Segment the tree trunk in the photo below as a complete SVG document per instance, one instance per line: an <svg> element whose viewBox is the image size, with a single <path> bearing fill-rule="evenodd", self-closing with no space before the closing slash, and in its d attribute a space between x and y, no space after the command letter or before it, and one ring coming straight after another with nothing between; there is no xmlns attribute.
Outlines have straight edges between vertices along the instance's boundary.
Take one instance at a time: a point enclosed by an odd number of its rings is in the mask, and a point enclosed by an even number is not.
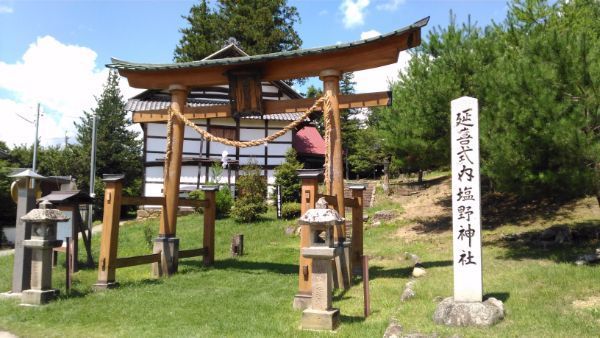
<svg viewBox="0 0 600 338"><path fill-rule="evenodd" d="M418 173L418 182L419 184L423 183L423 170L419 170Z"/></svg>

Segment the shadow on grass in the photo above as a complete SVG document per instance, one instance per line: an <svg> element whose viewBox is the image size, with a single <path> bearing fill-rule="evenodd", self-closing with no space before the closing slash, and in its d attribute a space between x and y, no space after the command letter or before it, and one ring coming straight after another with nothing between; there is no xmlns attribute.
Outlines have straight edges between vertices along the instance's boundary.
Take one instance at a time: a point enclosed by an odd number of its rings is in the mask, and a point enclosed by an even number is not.
<svg viewBox="0 0 600 338"><path fill-rule="evenodd" d="M491 297L495 298L505 303L510 297L510 293L506 292L493 292L491 293L487 293L483 295L483 299L485 300Z"/></svg>
<svg viewBox="0 0 600 338"><path fill-rule="evenodd" d="M370 279L383 278L408 278L411 276L413 268L412 266L402 268L390 269L385 269L379 266L373 266L369 268L369 275ZM437 267L444 267L452 265L452 261L448 260L442 261L424 262L420 264L426 269Z"/></svg>
<svg viewBox="0 0 600 338"><path fill-rule="evenodd" d="M362 316L351 316L340 314L340 318L342 323L349 324L347 323L364 322L365 320L366 319Z"/></svg>
<svg viewBox="0 0 600 338"><path fill-rule="evenodd" d="M256 262L233 259L227 259L215 261L213 268L227 270L236 270L244 272L251 273L266 271L282 274L298 274L298 266L291 264L284 264L268 262ZM187 268L181 273L186 273L205 270L207 269L200 260L186 260L178 262Z"/></svg>
<svg viewBox="0 0 600 338"><path fill-rule="evenodd" d="M567 225L559 224L554 225L545 229L530 231L512 235L505 235L485 242L484 245L494 245L508 249L507 253L499 258L515 260L530 259L548 259L560 263L569 262L574 262L580 255L593 253L600 243L600 221L587 221Z"/></svg>

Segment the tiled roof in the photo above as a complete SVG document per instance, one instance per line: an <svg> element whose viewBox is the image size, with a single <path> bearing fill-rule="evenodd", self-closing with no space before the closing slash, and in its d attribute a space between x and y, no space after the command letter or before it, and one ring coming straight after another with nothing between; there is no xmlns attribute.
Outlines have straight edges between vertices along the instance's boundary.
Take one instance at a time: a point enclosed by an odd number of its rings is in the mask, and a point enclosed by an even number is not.
<svg viewBox="0 0 600 338"><path fill-rule="evenodd" d="M325 52L342 50L373 42L397 35L401 35L415 29L419 29L428 23L429 16L416 22L408 26L386 34L371 38L348 43L338 44L329 46L280 52L260 55L244 56L215 59L206 59L197 61L167 64L155 64L135 63L112 58L112 63L107 65L107 67L120 70L149 71L198 68L227 65L249 64L292 57L321 54Z"/></svg>

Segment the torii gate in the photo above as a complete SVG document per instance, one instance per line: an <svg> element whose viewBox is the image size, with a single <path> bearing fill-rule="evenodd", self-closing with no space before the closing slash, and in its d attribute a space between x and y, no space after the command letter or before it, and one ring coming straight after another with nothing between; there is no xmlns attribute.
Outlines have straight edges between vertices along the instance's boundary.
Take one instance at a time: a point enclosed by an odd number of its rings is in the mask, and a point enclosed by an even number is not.
<svg viewBox="0 0 600 338"><path fill-rule="evenodd" d="M260 55L205 60L172 64L139 64L114 59L107 67L118 70L121 76L127 77L130 86L134 88L168 90L171 94L170 110L181 112L186 119L204 119L222 117L237 117L247 114L273 114L285 112L305 112L314 103L313 99L299 99L280 101L262 100L261 81L272 81L314 76L319 76L323 83L324 92L328 96L332 112L330 141L327 161L330 178L326 194L335 196L337 203L336 208L341 217L345 215L341 127L339 109L380 106L390 104L390 92L385 92L351 95L339 95L339 81L342 73L368 69L395 63L401 51L420 45L421 39L421 28L429 22L427 17L409 26L381 36L349 43L317 48L305 49ZM177 247L176 228L185 123L179 115L172 115L165 109L138 113L134 122L168 121L172 127L171 142L167 151L172 160L165 162L164 196L165 202L161 213L159 235L162 245L161 252L171 252ZM201 107L186 107L188 91L194 87L225 85L229 85L230 104ZM168 258L163 264L169 274L174 273L177 266L176 258Z"/></svg>

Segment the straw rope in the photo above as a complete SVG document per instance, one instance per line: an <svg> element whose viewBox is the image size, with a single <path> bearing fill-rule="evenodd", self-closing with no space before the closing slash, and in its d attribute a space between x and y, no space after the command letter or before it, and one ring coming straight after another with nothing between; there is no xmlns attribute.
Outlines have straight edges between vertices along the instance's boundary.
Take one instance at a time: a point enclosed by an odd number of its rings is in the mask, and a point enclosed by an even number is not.
<svg viewBox="0 0 600 338"><path fill-rule="evenodd" d="M180 110L172 107L168 108L167 139L167 147L165 156L164 173L165 181L168 176L171 157L173 121L175 117L179 117L185 124L193 129L203 137L206 141L212 141L235 147L242 148L250 147L268 143L282 136L296 127L312 114L317 109L322 106L324 119L325 135L326 150L324 168L325 166L325 183L327 187L331 180L329 166L331 127L331 120L332 108L329 96L330 95L326 94L316 100L314 104L305 112L299 117L278 131L268 136L258 139L247 141L238 141L216 136L207 131L202 129L182 114Z"/></svg>

